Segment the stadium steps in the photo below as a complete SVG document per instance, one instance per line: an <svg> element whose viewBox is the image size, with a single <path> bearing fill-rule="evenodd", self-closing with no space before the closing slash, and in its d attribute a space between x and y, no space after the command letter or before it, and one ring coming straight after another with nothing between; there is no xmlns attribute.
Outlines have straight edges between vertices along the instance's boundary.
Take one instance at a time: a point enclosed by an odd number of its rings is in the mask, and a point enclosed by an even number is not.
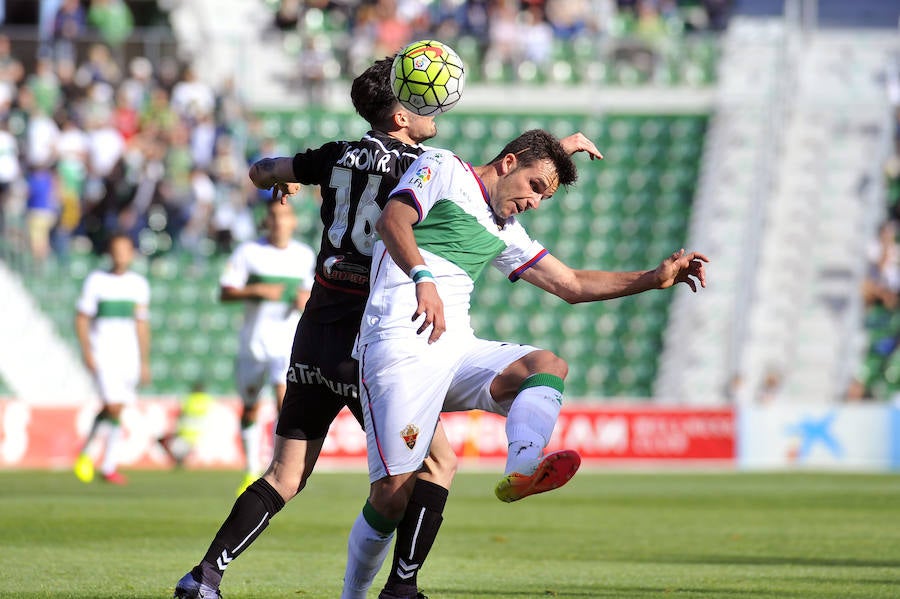
<svg viewBox="0 0 900 599"><path fill-rule="evenodd" d="M286 95L290 78L295 76L296 62L284 49L282 37L271 29L273 15L262 2L243 0L181 0L170 12L170 19L182 57L189 58L202 80L217 88L230 78L235 78L242 98L253 105L260 106L281 102L279 98Z"/></svg>
<svg viewBox="0 0 900 599"><path fill-rule="evenodd" d="M762 251L756 271L755 295L750 314L744 367L762 373L776 371L783 375L782 396L808 402L827 402L843 398L856 362L852 353L859 345L855 337L861 322L860 284L864 275L866 243L874 236L880 211L871 192L878 186L862 184L880 180L878 172L889 148L891 111L880 82L892 51L900 49L896 37L821 31L806 39L795 38L787 49L793 54L783 127L783 147L775 174L774 194L765 207Z"/></svg>
<svg viewBox="0 0 900 599"><path fill-rule="evenodd" d="M755 268L755 248L762 216L759 212L770 192L768 180L777 143L773 110L780 56L777 48L783 41L782 25L776 20L735 18L723 39L718 78L720 82L708 131L685 249L702 251L711 258L709 287L696 295L682 285L676 290L669 312L674 315L666 330L653 396L664 402L700 405L721 404L726 386L738 367L745 315L750 297L747 282Z"/></svg>
<svg viewBox="0 0 900 599"><path fill-rule="evenodd" d="M52 322L43 312L32 296L22 284L18 275L9 269L4 262L0 260L0 297L4 298L0 319L0 372L14 397L33 404L49 404L82 403L96 398L91 379L81 362L76 351L57 334ZM70 323L74 323L74 305L70 305L68 316Z"/></svg>

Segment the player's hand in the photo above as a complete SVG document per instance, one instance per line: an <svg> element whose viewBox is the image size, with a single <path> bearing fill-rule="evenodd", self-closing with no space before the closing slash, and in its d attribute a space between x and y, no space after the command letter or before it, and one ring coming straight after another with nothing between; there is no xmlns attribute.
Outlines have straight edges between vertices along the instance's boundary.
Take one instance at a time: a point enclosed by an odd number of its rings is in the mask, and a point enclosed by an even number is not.
<svg viewBox="0 0 900 599"><path fill-rule="evenodd" d="M272 188L272 201L279 201L283 205L287 204L287 199L296 195L300 190L302 186L298 183L283 183L276 183Z"/></svg>
<svg viewBox="0 0 900 599"><path fill-rule="evenodd" d="M429 344L434 343L446 330L443 308L443 303L439 295L435 283L416 283L417 308L411 320L416 321L424 315L421 326L417 329L417 334L421 334L431 327L433 327L428 340Z"/></svg>
<svg viewBox="0 0 900 599"><path fill-rule="evenodd" d="M253 294L261 300L276 301L281 300L285 289L285 285L280 283L256 283L251 286Z"/></svg>
<svg viewBox="0 0 900 599"><path fill-rule="evenodd" d="M670 287L678 283L686 283L695 293L697 290L697 282L701 287L706 288L706 280L704 264L710 262L706 256L697 252L686 253L683 247L667 258L657 267L655 272L658 280L658 288L662 289Z"/></svg>
<svg viewBox="0 0 900 599"><path fill-rule="evenodd" d="M597 159L603 159L602 155L593 142L580 132L578 132L560 140L563 149L570 155L580 151L587 152L592 160Z"/></svg>

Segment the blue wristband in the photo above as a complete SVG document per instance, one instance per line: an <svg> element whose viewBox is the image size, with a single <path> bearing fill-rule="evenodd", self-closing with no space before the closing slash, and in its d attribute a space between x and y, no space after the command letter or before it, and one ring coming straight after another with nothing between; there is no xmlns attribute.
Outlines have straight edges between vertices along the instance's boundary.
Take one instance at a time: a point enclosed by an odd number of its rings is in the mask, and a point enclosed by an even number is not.
<svg viewBox="0 0 900 599"><path fill-rule="evenodd" d="M423 269L416 272L412 277L413 282L416 284L428 282L432 283L436 282L431 272L427 270Z"/></svg>
<svg viewBox="0 0 900 599"><path fill-rule="evenodd" d="M408 274L415 284L423 283L427 282L436 283L432 273L427 268L425 265L418 265L411 268Z"/></svg>

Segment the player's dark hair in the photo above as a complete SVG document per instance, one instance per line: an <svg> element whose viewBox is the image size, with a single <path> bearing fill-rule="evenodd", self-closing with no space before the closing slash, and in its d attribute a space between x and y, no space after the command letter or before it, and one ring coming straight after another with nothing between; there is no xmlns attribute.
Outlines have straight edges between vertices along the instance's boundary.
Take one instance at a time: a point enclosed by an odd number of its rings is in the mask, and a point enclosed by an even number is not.
<svg viewBox="0 0 900 599"><path fill-rule="evenodd" d="M548 159L553 163L559 178L560 185L570 185L578 179L577 167L558 139L548 132L540 129L534 129L526 132L508 143L490 163L494 163L500 160L506 155L511 153L516 155L519 166L526 167L538 161Z"/></svg>
<svg viewBox="0 0 900 599"><path fill-rule="evenodd" d="M391 74L394 57L390 56L377 61L353 80L350 93L352 102L357 113L375 128L389 120L396 109L397 100L393 93L391 86Z"/></svg>

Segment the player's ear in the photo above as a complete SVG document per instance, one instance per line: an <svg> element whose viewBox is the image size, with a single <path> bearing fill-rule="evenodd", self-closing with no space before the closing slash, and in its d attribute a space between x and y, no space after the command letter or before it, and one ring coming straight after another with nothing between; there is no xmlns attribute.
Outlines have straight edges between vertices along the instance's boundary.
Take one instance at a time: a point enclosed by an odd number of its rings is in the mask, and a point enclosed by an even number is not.
<svg viewBox="0 0 900 599"><path fill-rule="evenodd" d="M513 153L508 153L504 155L500 161L500 174L505 175L514 170L517 164L517 156Z"/></svg>
<svg viewBox="0 0 900 599"><path fill-rule="evenodd" d="M398 109L392 116L394 124L397 128L404 128L409 126L410 120L408 115L403 109Z"/></svg>

